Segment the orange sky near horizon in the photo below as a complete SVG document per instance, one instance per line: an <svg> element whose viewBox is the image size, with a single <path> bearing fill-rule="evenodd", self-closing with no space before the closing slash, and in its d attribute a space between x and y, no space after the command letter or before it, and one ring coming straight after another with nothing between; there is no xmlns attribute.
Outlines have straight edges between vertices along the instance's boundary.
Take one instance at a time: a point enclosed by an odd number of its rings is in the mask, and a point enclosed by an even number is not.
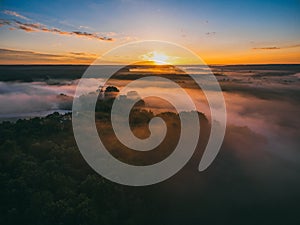
<svg viewBox="0 0 300 225"><path fill-rule="evenodd" d="M247 51L241 52L222 51L218 52L200 52L192 51L195 53L207 64L218 64L222 65L235 64L300 64L300 47L292 49L251 49ZM101 58L101 54L85 53L81 52L75 53L52 53L54 54L29 51L21 51L7 50L7 52L0 55L0 64L4 65L27 64L86 64L88 65L93 63L97 58ZM176 65L177 64L195 64L186 60L181 62L180 60L174 61L171 60L167 63ZM129 62L123 61L119 64L125 64Z"/></svg>

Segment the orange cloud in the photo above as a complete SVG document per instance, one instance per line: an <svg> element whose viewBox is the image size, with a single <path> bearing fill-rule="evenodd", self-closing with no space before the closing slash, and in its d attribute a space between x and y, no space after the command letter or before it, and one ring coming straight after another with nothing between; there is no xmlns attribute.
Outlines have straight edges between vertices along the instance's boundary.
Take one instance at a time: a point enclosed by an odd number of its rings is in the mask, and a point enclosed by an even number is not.
<svg viewBox="0 0 300 225"><path fill-rule="evenodd" d="M21 25L19 25L18 28L19 29L23 30L27 32L31 32L35 31L35 30L29 27Z"/></svg>
<svg viewBox="0 0 300 225"><path fill-rule="evenodd" d="M63 54L54 54L44 53L32 51L19 50L9 49L0 49L0 64L22 64L26 63L33 64L89 64L95 60L98 56L99 55L83 52L70 52Z"/></svg>

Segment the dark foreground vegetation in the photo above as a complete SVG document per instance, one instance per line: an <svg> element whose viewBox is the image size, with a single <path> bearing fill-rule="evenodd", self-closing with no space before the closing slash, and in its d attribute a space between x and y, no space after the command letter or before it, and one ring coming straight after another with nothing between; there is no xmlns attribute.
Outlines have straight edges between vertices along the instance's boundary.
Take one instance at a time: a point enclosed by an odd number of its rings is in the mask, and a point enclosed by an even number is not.
<svg viewBox="0 0 300 225"><path fill-rule="evenodd" d="M151 195L143 192L148 189L136 188L131 188L110 182L94 172L83 159L76 145L72 129L71 114L62 115L55 113L44 118L35 118L28 120L19 120L15 123L3 122L0 126L0 184L1 188L0 197L1 201L0 208L0 224L52 224L150 224L155 221L160 213L151 202ZM107 129L112 129L108 124L110 110L113 100L109 99L97 105L97 123ZM151 112L144 110L135 109L132 113L131 125L139 128L144 125L155 115ZM175 113L161 114L165 119L178 117ZM103 138L108 138L113 131L109 130ZM123 160L128 160L128 156L123 154ZM117 152L114 153L118 157ZM133 157L135 161L138 159Z"/></svg>
<svg viewBox="0 0 300 225"><path fill-rule="evenodd" d="M71 225L120 224L124 225L165 224L175 225L222 224L297 224L299 208L298 202L299 198L298 183L281 183L280 186L263 185L250 176L239 160L232 155L226 142L214 163L206 172L198 173L197 168L207 137L208 123L204 116L200 113L201 131L201 136L198 148L192 159L178 174L163 182L155 185L144 187L128 187L110 182L94 172L83 159L76 145L73 135L70 114L62 115L55 113L44 118L36 118L28 120L19 120L15 123L3 122L0 126L0 224L11 225L27 224L38 225ZM146 164L161 160L169 154L178 128L178 115L174 113L164 113L160 115L172 129L168 140L162 144L162 152L157 152L147 158L151 161L141 161L142 156L136 153L120 151L119 143L115 142L110 125L108 124L110 107L113 100L108 101L97 106L96 120L99 127L107 132L100 137L112 143L110 150L113 155L123 161L129 161L134 164ZM141 130L154 114L139 108L132 111L133 117L130 121L134 133L147 136L147 132L143 133ZM289 189L291 192L282 192Z"/></svg>
<svg viewBox="0 0 300 225"><path fill-rule="evenodd" d="M43 119L37 118L29 120L20 120L15 123L3 122L0 127L0 161L0 184L1 188L0 197L1 201L0 208L0 224L7 224L121 224L131 224L139 222L145 216L134 212L141 212L141 209L147 206L147 199L142 199L138 192L130 191L126 187L109 182L90 169L78 151L72 133L71 122L68 115L62 116L56 113Z"/></svg>

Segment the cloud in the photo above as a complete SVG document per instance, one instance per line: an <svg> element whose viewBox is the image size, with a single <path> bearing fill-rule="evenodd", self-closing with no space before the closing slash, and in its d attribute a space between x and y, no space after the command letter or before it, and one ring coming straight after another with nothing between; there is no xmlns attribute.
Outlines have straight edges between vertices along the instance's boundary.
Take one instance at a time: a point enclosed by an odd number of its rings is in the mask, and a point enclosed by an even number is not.
<svg viewBox="0 0 300 225"><path fill-rule="evenodd" d="M30 19L14 11L6 10L4 10L3 13L7 15L14 16L24 20L30 20Z"/></svg>
<svg viewBox="0 0 300 225"><path fill-rule="evenodd" d="M0 19L0 27L1 27L5 25L11 25L11 22L8 20Z"/></svg>
<svg viewBox="0 0 300 225"><path fill-rule="evenodd" d="M216 35L216 32L209 32L205 33L207 36L212 36Z"/></svg>
<svg viewBox="0 0 300 225"><path fill-rule="evenodd" d="M54 63L65 63L67 62L68 64L72 63L87 64L91 63L97 56L98 55L89 53L81 52L70 52L63 54L53 54L43 53L31 51L22 50L4 49L0 49L0 63L3 64L20 64L27 63L27 62L36 64L37 63L45 64Z"/></svg>
<svg viewBox="0 0 300 225"><path fill-rule="evenodd" d="M103 36L96 33L92 33L77 31L65 31L55 28L49 28L45 25L38 23L26 23L16 20L9 20L1 19L0 22L0 27L6 25L6 26L10 26L10 28L18 29L22 30L26 32L43 32L56 33L54 34L73 36L82 37L99 40L104 41L112 41L114 40L110 37Z"/></svg>
<svg viewBox="0 0 300 225"><path fill-rule="evenodd" d="M79 29L85 29L92 30L92 28L88 26L81 25L80 24Z"/></svg>
<svg viewBox="0 0 300 225"><path fill-rule="evenodd" d="M6 49L0 49L0 55L14 56L18 55L22 56L29 55L27 56L32 55L40 56L53 57L58 57L62 55L48 54L42 53L31 51L16 50Z"/></svg>
<svg viewBox="0 0 300 225"><path fill-rule="evenodd" d="M84 32L78 31L73 31L71 32L63 32L63 34L71 35L75 35L85 37L93 38L103 40L112 41L112 38L98 36L97 34L93 33ZM58 31L58 33L62 34L61 31Z"/></svg>
<svg viewBox="0 0 300 225"><path fill-rule="evenodd" d="M69 52L69 54L77 56L86 56L90 57L90 56L94 57L98 57L96 56L98 55L89 53L81 52Z"/></svg>
<svg viewBox="0 0 300 225"><path fill-rule="evenodd" d="M296 45L292 45L281 47L284 48L296 48L300 47L300 44L294 44Z"/></svg>
<svg viewBox="0 0 300 225"><path fill-rule="evenodd" d="M19 26L18 27L18 28L27 32L31 32L35 31L35 30L31 28L26 26L21 25Z"/></svg>
<svg viewBox="0 0 300 225"><path fill-rule="evenodd" d="M270 46L272 47L256 47L252 49L254 50L274 50L281 49L281 48L274 46Z"/></svg>
<svg viewBox="0 0 300 225"><path fill-rule="evenodd" d="M281 47L274 46L258 47L251 48L254 50L277 50L281 49L294 48L300 47L300 44L295 44L297 45L279 46Z"/></svg>

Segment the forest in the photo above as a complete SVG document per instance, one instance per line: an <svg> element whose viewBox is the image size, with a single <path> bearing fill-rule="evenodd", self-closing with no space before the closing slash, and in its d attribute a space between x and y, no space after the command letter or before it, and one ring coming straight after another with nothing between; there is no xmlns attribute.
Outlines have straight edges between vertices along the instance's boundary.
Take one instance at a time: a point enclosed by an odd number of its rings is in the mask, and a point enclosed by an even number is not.
<svg viewBox="0 0 300 225"><path fill-rule="evenodd" d="M161 214L151 201L154 192L151 188L131 188L111 182L103 178L91 169L82 157L76 145L72 132L71 113L63 115L55 113L43 118L21 119L14 123L10 122L4 122L0 124L0 184L1 188L0 224L50 224L120 224L120 220L124 224L153 224L158 217L153 217L148 214ZM144 125L154 116L153 112L135 108L132 113L131 125L139 129ZM96 116L98 123L102 122L107 130L107 121L113 99L110 99L97 104ZM174 124L178 119L178 115L174 113L165 113L160 116ZM127 155L123 153L123 160L130 160ZM139 159L140 155L136 154L133 161ZM105 135L111 135L111 131ZM139 105L144 105L140 101ZM159 158L162 159L161 152Z"/></svg>

